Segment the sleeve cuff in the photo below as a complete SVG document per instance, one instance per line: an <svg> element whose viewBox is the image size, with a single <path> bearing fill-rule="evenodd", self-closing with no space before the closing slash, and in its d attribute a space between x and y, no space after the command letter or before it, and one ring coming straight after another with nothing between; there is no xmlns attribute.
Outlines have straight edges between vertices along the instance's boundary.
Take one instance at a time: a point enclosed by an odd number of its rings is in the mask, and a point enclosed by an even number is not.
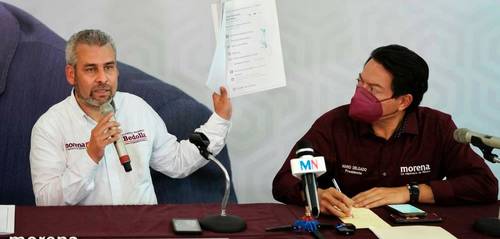
<svg viewBox="0 0 500 239"><path fill-rule="evenodd" d="M447 202L449 202L453 201L454 197L454 192L451 184L446 180L441 180L439 181L431 181L430 184L434 198L436 204L447 204Z"/></svg>
<svg viewBox="0 0 500 239"><path fill-rule="evenodd" d="M225 119L221 117L216 113L214 112L211 116L207 122L207 123L212 120L213 120L218 123L221 124L226 124L230 126L231 125L231 121Z"/></svg>
<svg viewBox="0 0 500 239"><path fill-rule="evenodd" d="M215 155L219 153L223 148L225 144L226 138L231 126L231 121L226 120L222 118L215 113L213 113L206 123L196 130L195 131L201 132L205 134L209 139L210 143L207 149Z"/></svg>

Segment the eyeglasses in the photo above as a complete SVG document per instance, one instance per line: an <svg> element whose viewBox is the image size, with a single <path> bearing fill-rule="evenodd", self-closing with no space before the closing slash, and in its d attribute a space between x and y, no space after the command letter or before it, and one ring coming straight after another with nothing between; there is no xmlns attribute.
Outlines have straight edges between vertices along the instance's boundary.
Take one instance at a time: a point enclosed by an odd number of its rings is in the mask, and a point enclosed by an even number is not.
<svg viewBox="0 0 500 239"><path fill-rule="evenodd" d="M382 96L385 94L384 88L379 84L368 83L365 81L363 79L360 73L359 73L357 78L355 79L357 83L356 85L359 87L362 87L366 89L371 93L377 98L385 98L383 97L379 97ZM392 96L390 97L386 99L388 99L392 98Z"/></svg>

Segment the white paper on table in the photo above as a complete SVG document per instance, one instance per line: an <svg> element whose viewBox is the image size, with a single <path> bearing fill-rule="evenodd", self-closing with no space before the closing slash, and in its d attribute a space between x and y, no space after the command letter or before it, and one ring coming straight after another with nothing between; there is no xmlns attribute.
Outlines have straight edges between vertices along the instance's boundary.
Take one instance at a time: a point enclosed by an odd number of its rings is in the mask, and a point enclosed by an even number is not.
<svg viewBox="0 0 500 239"><path fill-rule="evenodd" d="M218 93L220 85L226 87L231 97L239 96L286 86L286 80L283 62L275 0L228 0L222 3L222 20L216 24L220 24L219 30L216 34L216 49L213 57L207 82L207 86Z"/></svg>
<svg viewBox="0 0 500 239"><path fill-rule="evenodd" d="M14 233L15 215L15 205L0 205L0 235L5 235L12 234Z"/></svg>
<svg viewBox="0 0 500 239"><path fill-rule="evenodd" d="M354 208L354 206L351 210L352 217L348 217L340 218L342 222L347 223L351 223L355 225L357 229L366 228L386 228L391 226L371 210L367 208Z"/></svg>
<svg viewBox="0 0 500 239"><path fill-rule="evenodd" d="M423 238L442 239L457 239L452 234L440 227L436 226L399 226L395 227L369 228L379 239L398 239L402 238L409 239L419 239Z"/></svg>

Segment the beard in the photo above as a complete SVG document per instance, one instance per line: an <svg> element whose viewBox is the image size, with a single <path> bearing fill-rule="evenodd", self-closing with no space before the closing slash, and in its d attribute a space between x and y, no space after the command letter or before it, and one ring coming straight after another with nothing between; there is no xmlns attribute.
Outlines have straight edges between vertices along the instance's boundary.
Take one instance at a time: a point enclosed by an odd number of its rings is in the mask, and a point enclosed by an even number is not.
<svg viewBox="0 0 500 239"><path fill-rule="evenodd" d="M115 93L110 85L105 83L101 84L98 85L91 88L90 93L88 97L83 96L80 89L78 82L79 82L78 78L75 74L75 86L74 84L75 91L75 95L84 103L88 106L93 107L99 107L104 104L111 101L114 97ZM109 92L109 94L106 98L101 97L97 97L96 95L103 92Z"/></svg>

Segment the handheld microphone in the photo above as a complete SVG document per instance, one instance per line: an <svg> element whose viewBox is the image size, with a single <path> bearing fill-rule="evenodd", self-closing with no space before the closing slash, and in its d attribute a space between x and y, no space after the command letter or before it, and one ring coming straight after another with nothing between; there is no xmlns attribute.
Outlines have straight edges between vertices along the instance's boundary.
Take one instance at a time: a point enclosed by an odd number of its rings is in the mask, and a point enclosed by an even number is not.
<svg viewBox="0 0 500 239"><path fill-rule="evenodd" d="M473 145L480 147L474 143L477 140L487 146L494 148L500 148L500 138L495 137L488 135L477 133L470 130L466 128L459 128L454 131L454 138L457 142L464 143L470 143L475 144Z"/></svg>
<svg viewBox="0 0 500 239"><path fill-rule="evenodd" d="M132 169L130 161L130 158L126 149L124 141L121 135L120 136L117 141L114 142L114 145L119 157L120 162L124 168L125 172L130 172ZM114 102L112 100L109 102L107 102L100 106L100 111L102 115L105 115L111 112L115 112ZM112 121L116 121L114 114L111 118Z"/></svg>
<svg viewBox="0 0 500 239"><path fill-rule="evenodd" d="M320 207L319 200L317 192L317 185L316 178L326 172L325 162L323 157L314 157L313 155L314 151L310 142L305 140L300 140L297 145L296 158L290 161L293 176L294 176L302 180L307 203L312 215L315 217L318 217L320 213Z"/></svg>

